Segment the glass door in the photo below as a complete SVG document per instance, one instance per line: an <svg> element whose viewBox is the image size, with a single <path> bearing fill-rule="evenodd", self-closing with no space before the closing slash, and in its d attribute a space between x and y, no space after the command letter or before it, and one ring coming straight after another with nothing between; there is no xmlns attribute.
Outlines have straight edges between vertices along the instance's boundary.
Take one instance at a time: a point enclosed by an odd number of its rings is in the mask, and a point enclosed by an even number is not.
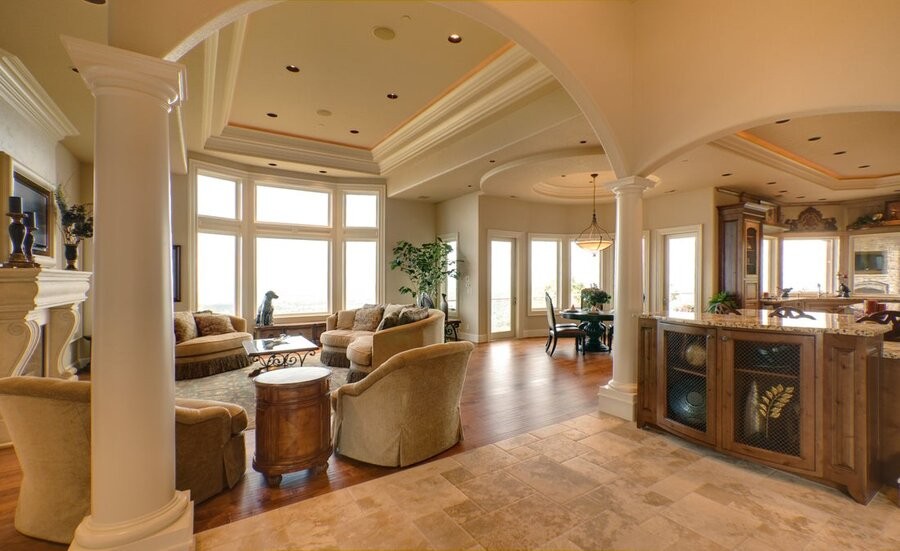
<svg viewBox="0 0 900 551"><path fill-rule="evenodd" d="M509 238L492 238L490 244L490 339L510 338L515 335L515 309L516 305L515 290L515 254L515 239Z"/></svg>
<svg viewBox="0 0 900 551"><path fill-rule="evenodd" d="M680 312L693 312L700 311L698 282L697 251L698 237L695 232L686 233L669 234L664 236L664 247L663 308L669 311Z"/></svg>

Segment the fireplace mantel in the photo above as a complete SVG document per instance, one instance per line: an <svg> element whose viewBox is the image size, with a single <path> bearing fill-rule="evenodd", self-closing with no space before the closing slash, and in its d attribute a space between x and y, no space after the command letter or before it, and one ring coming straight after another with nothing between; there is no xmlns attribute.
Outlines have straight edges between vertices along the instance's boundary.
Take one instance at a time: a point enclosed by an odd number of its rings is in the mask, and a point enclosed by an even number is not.
<svg viewBox="0 0 900 551"><path fill-rule="evenodd" d="M39 268L10 268L0 270L0 376L18 376L40 342L41 326L44 326L46 348L44 376L72 378L74 374L64 363L64 351L78 326L79 316L77 305L85 301L90 285L91 272L86 272Z"/></svg>

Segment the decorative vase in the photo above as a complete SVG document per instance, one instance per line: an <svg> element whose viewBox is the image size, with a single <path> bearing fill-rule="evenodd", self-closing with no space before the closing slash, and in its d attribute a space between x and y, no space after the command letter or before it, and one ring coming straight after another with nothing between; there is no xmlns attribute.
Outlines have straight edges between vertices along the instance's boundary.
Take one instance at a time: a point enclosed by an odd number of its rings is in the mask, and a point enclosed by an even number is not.
<svg viewBox="0 0 900 551"><path fill-rule="evenodd" d="M432 299L428 294L423 291L420 295L418 301L418 306L422 308L426 308L433 309L435 305Z"/></svg>
<svg viewBox="0 0 900 551"><path fill-rule="evenodd" d="M441 298L440 308L442 312L443 312L445 316L445 320L449 319L449 308L446 294L442 293Z"/></svg>
<svg viewBox="0 0 900 551"><path fill-rule="evenodd" d="M65 256L67 263L66 270L77 270L76 266L77 256L78 258L77 244L65 244Z"/></svg>

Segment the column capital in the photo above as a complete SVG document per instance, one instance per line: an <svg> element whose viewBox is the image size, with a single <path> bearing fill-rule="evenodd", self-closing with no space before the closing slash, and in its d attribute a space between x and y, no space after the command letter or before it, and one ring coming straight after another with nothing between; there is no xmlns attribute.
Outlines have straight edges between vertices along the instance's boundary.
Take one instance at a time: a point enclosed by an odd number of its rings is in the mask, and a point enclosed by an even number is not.
<svg viewBox="0 0 900 551"><path fill-rule="evenodd" d="M628 193L641 193L646 190L653 188L657 182L653 180L639 176L628 176L605 184L605 187L616 195Z"/></svg>
<svg viewBox="0 0 900 551"><path fill-rule="evenodd" d="M61 39L69 55L93 95L142 95L149 96L157 100L168 110L186 100L186 68L182 65L130 51L63 35Z"/></svg>

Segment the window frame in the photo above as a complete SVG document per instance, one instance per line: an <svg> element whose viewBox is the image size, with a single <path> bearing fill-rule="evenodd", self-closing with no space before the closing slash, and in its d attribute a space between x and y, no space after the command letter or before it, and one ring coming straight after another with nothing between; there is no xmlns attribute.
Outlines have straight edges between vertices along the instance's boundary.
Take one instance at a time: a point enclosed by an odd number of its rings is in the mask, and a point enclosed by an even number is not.
<svg viewBox="0 0 900 551"><path fill-rule="evenodd" d="M304 231L311 231L313 232L333 229L334 225L334 190L323 188L317 185L301 184L291 184L284 182L276 182L266 179L252 182L253 206L251 219L254 226L259 227L272 227L276 228L281 227L299 228ZM308 224L285 222L264 221L257 219L258 211L259 187L264 187L284 189L295 191L318 193L324 193L327 197L329 213L327 223L323 225Z"/></svg>
<svg viewBox="0 0 900 551"><path fill-rule="evenodd" d="M822 289L823 294L831 294L836 292L837 286L836 278L839 270L840 249L841 245L841 236L832 233L811 232L798 235L783 235L780 239L778 251L779 262L778 267L778 289L784 289L784 246L788 241L817 240L828 241L825 275L826 284ZM817 289L793 289L791 293L804 293L817 292Z"/></svg>
<svg viewBox="0 0 900 551"><path fill-rule="evenodd" d="M564 244L567 236L558 234L545 234L529 233L527 237L526 284L527 305L526 312L528 316L542 316L546 315L546 306L533 307L531 294L532 290L532 264L533 260L532 253L532 244L537 241L540 242L555 242L557 247L556 262L556 301L557 303L565 299L569 289L561 289L564 280L563 275L563 269L564 263L568 261L568 250L565 250ZM555 308L559 309L559 304L554 304Z"/></svg>
<svg viewBox="0 0 900 551"><path fill-rule="evenodd" d="M351 308L347 303L347 284L348 274L346 269L347 247L348 243L365 242L372 242L376 244L376 251L375 284L375 289L376 295L374 304L378 304L382 301L378 298L382 282L382 272L384 271L379 269L379 252L378 239L374 238L366 238L346 237L342 242L342 266L344 267L341 278L342 282L342 308L347 309ZM358 308L363 305L351 307Z"/></svg>

